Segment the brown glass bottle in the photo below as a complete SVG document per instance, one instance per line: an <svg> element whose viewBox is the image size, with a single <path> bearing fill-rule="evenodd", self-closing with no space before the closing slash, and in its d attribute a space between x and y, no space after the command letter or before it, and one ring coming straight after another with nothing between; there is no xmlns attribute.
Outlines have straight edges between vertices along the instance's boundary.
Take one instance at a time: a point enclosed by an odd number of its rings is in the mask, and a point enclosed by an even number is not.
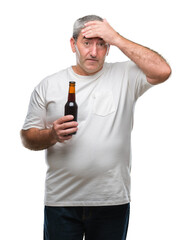
<svg viewBox="0 0 192 240"><path fill-rule="evenodd" d="M71 121L77 121L78 107L77 102L76 104L75 89L75 81L70 81L69 83L69 87L68 100L66 104L65 105L65 115L73 115L74 117L75 118ZM77 134L75 133L77 132L73 133L73 134Z"/></svg>

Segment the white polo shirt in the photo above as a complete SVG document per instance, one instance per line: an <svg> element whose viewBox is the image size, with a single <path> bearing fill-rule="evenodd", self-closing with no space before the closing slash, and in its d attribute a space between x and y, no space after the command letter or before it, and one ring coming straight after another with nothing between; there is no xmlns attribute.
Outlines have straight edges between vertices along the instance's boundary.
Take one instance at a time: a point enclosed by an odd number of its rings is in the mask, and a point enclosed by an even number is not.
<svg viewBox="0 0 192 240"><path fill-rule="evenodd" d="M28 113L24 124L23 129L36 128L40 129L51 128L53 122L64 115L64 106L67 101L69 81L76 81L76 101L78 105L78 132L70 140L63 143L57 143L46 150L47 171L45 189L45 205L50 206L93 206L116 205L124 204L130 202L130 186L131 156L131 133L133 125L133 117L136 100L148 89L153 85L148 83L145 74L131 61L119 63L105 63L103 69L94 75L90 76L85 76L77 75L71 67L45 78L34 90L31 97Z"/></svg>

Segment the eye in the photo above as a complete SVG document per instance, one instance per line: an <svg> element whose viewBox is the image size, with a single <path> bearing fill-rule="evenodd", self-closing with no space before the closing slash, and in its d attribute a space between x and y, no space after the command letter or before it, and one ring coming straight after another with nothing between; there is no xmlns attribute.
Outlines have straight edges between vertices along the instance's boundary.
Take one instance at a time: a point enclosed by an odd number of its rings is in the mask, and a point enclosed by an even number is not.
<svg viewBox="0 0 192 240"><path fill-rule="evenodd" d="M84 42L85 47L86 46L89 46L90 45L88 41Z"/></svg>
<svg viewBox="0 0 192 240"><path fill-rule="evenodd" d="M105 46L105 44L101 42L102 43L97 44L101 47Z"/></svg>
<svg viewBox="0 0 192 240"><path fill-rule="evenodd" d="M105 42L99 42L97 45L99 48L104 49L106 45Z"/></svg>

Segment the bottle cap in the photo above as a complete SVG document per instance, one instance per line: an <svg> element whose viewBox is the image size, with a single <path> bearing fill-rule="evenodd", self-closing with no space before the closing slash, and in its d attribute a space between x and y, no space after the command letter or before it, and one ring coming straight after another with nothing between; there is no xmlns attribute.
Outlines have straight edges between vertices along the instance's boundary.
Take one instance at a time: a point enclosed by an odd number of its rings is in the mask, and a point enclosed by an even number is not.
<svg viewBox="0 0 192 240"><path fill-rule="evenodd" d="M68 83L72 84L76 84L76 82L75 81L71 81Z"/></svg>

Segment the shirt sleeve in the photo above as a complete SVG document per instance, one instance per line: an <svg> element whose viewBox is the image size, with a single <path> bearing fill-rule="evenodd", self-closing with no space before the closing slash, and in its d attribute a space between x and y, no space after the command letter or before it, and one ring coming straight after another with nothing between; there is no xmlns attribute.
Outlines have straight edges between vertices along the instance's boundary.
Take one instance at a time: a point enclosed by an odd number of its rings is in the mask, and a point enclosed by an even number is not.
<svg viewBox="0 0 192 240"><path fill-rule="evenodd" d="M29 103L27 115L22 129L25 130L32 128L45 129L46 127L45 121L46 113L45 93L44 88L42 85L43 84L39 84L34 90L31 95L30 101Z"/></svg>
<svg viewBox="0 0 192 240"><path fill-rule="evenodd" d="M141 96L149 89L154 86L148 82L147 79L146 75L143 72L135 63L131 62L129 69L129 79L130 85L134 95L135 100L136 100Z"/></svg>

